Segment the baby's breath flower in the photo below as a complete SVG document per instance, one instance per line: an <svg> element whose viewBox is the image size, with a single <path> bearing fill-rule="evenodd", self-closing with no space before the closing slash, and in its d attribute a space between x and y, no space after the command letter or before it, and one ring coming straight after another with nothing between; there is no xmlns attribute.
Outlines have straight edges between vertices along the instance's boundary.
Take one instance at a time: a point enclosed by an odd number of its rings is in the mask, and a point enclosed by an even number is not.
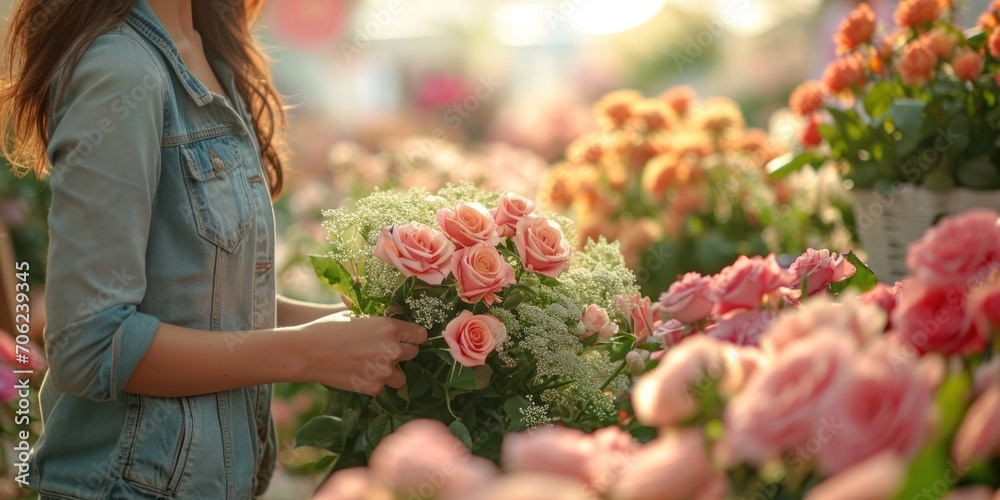
<svg viewBox="0 0 1000 500"><path fill-rule="evenodd" d="M437 297L420 293L408 297L404 300L410 309L412 320L416 323L428 329L430 329L437 325L443 324L452 318L454 310L454 304L445 301Z"/></svg>

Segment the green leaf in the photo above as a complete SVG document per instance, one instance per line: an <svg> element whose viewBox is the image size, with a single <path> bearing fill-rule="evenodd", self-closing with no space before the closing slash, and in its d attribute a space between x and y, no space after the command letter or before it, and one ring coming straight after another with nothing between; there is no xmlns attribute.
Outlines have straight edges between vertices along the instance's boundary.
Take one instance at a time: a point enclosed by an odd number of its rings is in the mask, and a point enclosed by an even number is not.
<svg viewBox="0 0 1000 500"><path fill-rule="evenodd" d="M510 421L510 426L506 432L516 432L526 430L527 426L524 421L524 416L521 410L528 408L531 402L522 396L515 396L508 399L504 402L503 409Z"/></svg>
<svg viewBox="0 0 1000 500"><path fill-rule="evenodd" d="M350 288L354 284L354 279L340 262L327 256L315 255L310 255L309 258L316 274L323 283L333 288L342 293L345 293L344 287Z"/></svg>
<svg viewBox="0 0 1000 500"><path fill-rule="evenodd" d="M891 107L893 98L893 87L891 83L887 81L881 81L871 86L865 95L863 101L863 105L866 112L869 116L875 119L881 119Z"/></svg>
<svg viewBox="0 0 1000 500"><path fill-rule="evenodd" d="M514 292L509 294L502 304L502 308L509 310L513 309L523 302L524 298L523 294L519 292Z"/></svg>
<svg viewBox="0 0 1000 500"><path fill-rule="evenodd" d="M890 115L896 128L902 135L895 143L896 155L901 156L909 154L915 150L921 141L921 130L923 126L926 103L919 99L897 99L893 104L890 110Z"/></svg>
<svg viewBox="0 0 1000 500"><path fill-rule="evenodd" d="M493 373L493 369L486 365L469 368L457 363L451 372L446 387L456 389L462 389L472 391L482 389L488 386L491 377Z"/></svg>
<svg viewBox="0 0 1000 500"><path fill-rule="evenodd" d="M332 454L334 455L329 455L322 458L316 462L311 466L313 472L317 472L325 470L328 467L337 459L339 458L339 454Z"/></svg>
<svg viewBox="0 0 1000 500"><path fill-rule="evenodd" d="M375 417L368 425L366 432L367 439L370 446L373 450L383 438L392 432L392 422L389 415L382 413Z"/></svg>
<svg viewBox="0 0 1000 500"><path fill-rule="evenodd" d="M657 431L655 428L647 426L637 426L628 430L634 438L643 443L647 443L657 437Z"/></svg>
<svg viewBox="0 0 1000 500"><path fill-rule="evenodd" d="M297 446L313 446L322 448L326 448L343 442L343 437L340 432L341 428L342 419L338 417L327 415L322 415L309 420L299 431L296 436L296 442ZM342 446L338 449L336 448L330 451L338 451L342 450Z"/></svg>
<svg viewBox="0 0 1000 500"><path fill-rule="evenodd" d="M862 294L866 293L874 288L877 284L878 280L874 272L851 251L844 258L856 267L856 273L848 279L829 284L829 291L836 296L848 288L852 287L858 290Z"/></svg>
<svg viewBox="0 0 1000 500"><path fill-rule="evenodd" d="M784 155L769 162L766 168L770 176L775 179L782 179L808 165L819 168L829 158L807 152L796 156L788 155Z"/></svg>
<svg viewBox="0 0 1000 500"><path fill-rule="evenodd" d="M448 426L454 436L460 440L466 447L471 449L472 445L472 440L471 435L467 427L459 420L455 420Z"/></svg>
<svg viewBox="0 0 1000 500"><path fill-rule="evenodd" d="M1000 189L1000 170L987 156L971 159L959 162L956 171L956 175L959 185L974 189Z"/></svg>

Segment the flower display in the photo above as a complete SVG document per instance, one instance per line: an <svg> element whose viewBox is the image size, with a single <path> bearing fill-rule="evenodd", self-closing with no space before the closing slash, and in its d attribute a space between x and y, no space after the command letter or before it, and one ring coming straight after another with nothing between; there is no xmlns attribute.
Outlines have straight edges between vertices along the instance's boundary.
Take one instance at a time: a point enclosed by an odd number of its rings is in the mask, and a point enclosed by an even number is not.
<svg viewBox="0 0 1000 500"><path fill-rule="evenodd" d="M326 414L309 421L299 432L298 441L336 452L336 471L364 463L370 455L373 468L394 479L395 488L412 485L409 475L400 476L400 464L390 465L374 447L395 428L414 419L429 418L441 422L476 455L496 460L503 434L558 422L586 432L617 423L632 373L641 373L648 351L659 345L648 338L657 325L649 299L639 295L634 276L626 267L617 245L602 239L574 251L572 222L537 208L532 201L510 192L482 190L463 182L432 193L418 187L402 192L377 192L358 200L352 209L326 210L324 226L329 234L325 254L311 257L318 278L341 294L356 316L390 316L425 326L430 336L415 359L400 364L407 381L401 389L387 389L373 397L333 389ZM338 488L373 478L358 475ZM339 438L328 440L334 421ZM392 443L411 442L390 437Z"/></svg>

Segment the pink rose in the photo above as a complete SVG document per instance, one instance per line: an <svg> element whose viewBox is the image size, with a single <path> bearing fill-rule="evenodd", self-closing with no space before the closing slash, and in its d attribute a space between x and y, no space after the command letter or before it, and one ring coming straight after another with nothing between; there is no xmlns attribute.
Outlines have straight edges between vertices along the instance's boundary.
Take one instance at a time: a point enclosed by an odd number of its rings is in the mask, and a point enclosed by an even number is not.
<svg viewBox="0 0 1000 500"><path fill-rule="evenodd" d="M454 209L442 209L438 211L436 217L438 224L446 236L460 248L472 246L477 243L484 243L490 246L495 246L499 244L499 237L494 219L484 207L477 203L465 203L460 201L455 204Z"/></svg>
<svg viewBox="0 0 1000 500"><path fill-rule="evenodd" d="M539 216L525 216L518 221L513 239L520 258L526 271L533 272L556 279L569 265L569 260L571 253L571 247L558 226L544 218Z"/></svg>
<svg viewBox="0 0 1000 500"><path fill-rule="evenodd" d="M603 340L609 338L618 332L618 325L610 320L606 310L594 304L590 304L586 309L583 316L582 321L585 331L581 338L586 338L591 336L597 332L599 340Z"/></svg>
<svg viewBox="0 0 1000 500"><path fill-rule="evenodd" d="M679 280L670 285L669 289L661 295L659 301L662 310L670 314L673 318L685 323L692 323L708 316L713 306L711 298L711 278L693 272L686 274Z"/></svg>
<svg viewBox="0 0 1000 500"><path fill-rule="evenodd" d="M515 273L512 267L505 261L496 248L483 243L477 243L469 247L456 250L453 255L452 268L460 291L459 296L463 301L473 304L482 299L487 306L492 305L497 299L496 293L500 292L505 287L516 283Z"/></svg>
<svg viewBox="0 0 1000 500"><path fill-rule="evenodd" d="M506 339L506 329L500 320L489 314L474 315L469 311L462 311L457 317L449 322L443 333L444 339L451 349L452 356L463 366L470 367L484 365L487 357L492 351Z"/></svg>
<svg viewBox="0 0 1000 500"><path fill-rule="evenodd" d="M919 358L919 362L885 340L873 344L854 359L820 413L832 423L830 432L822 435L818 433L813 437L820 441L821 446L816 457L819 471L825 475L833 475L884 451L891 451L904 458L910 458L919 451L929 434L937 380L939 358Z"/></svg>
<svg viewBox="0 0 1000 500"><path fill-rule="evenodd" d="M822 335L809 337L790 346L778 357L751 378L741 392L734 397L725 410L724 420L727 429L722 452L730 464L748 463L759 465L807 443L814 436L836 432L837 421L833 421L822 411L841 381L855 349L850 340L835 335Z"/></svg>
<svg viewBox="0 0 1000 500"><path fill-rule="evenodd" d="M856 272L856 268L842 256L824 249L818 251L811 248L797 258L789 269L794 277L789 286L797 289L801 287L802 280L806 279L808 288L805 295L811 295L823 291L832 283L849 278Z"/></svg>
<svg viewBox="0 0 1000 500"><path fill-rule="evenodd" d="M789 311L779 317L762 337L760 344L761 348L770 355L776 356L791 346L809 337L827 334L849 339L855 347L861 346L881 336L885 329L886 315L879 307L863 303L855 297L847 297L840 303L833 302L827 296L818 296L809 300L803 308Z"/></svg>
<svg viewBox="0 0 1000 500"><path fill-rule="evenodd" d="M604 491L614 481L622 466L630 463L630 459L641 447L627 432L615 427L603 428L589 435L579 430L558 426L549 426L527 433L508 434L504 439L501 460L507 471L543 473L571 478L588 485L596 491Z"/></svg>
<svg viewBox="0 0 1000 500"><path fill-rule="evenodd" d="M671 319L663 323L655 329L651 335L657 340L663 344L670 346L674 345L691 335L684 335L687 326L675 319ZM697 333L692 331L692 334Z"/></svg>
<svg viewBox="0 0 1000 500"><path fill-rule="evenodd" d="M974 291L969 301L969 308L971 317L974 325L978 333L984 340L988 340L992 336L1000 331L1000 281L997 281Z"/></svg>
<svg viewBox="0 0 1000 500"><path fill-rule="evenodd" d="M665 353L658 366L640 378L633 390L632 401L636 417L644 425L661 428L676 424L695 414L699 408L697 394L710 389L715 382L723 378L730 362L728 355L727 344L703 335L691 337Z"/></svg>
<svg viewBox="0 0 1000 500"><path fill-rule="evenodd" d="M505 475L493 482L484 486L473 494L460 499L462 500L598 500L597 496L592 489L581 483L567 478L531 472L520 472L513 474Z"/></svg>
<svg viewBox="0 0 1000 500"><path fill-rule="evenodd" d="M862 302L868 304L874 304L879 306L890 316L895 307L897 295L902 286L903 282L897 282L894 286L890 287L883 283L879 283L871 290L860 297ZM891 323L887 323L887 328L892 328Z"/></svg>
<svg viewBox="0 0 1000 500"><path fill-rule="evenodd" d="M902 486L906 478L908 467L907 462L897 455L891 452L886 452L870 458L819 484L808 493L805 500L827 500L893 498Z"/></svg>
<svg viewBox="0 0 1000 500"><path fill-rule="evenodd" d="M717 339L741 346L757 346L761 338L777 317L776 311L734 311L718 318L716 323L706 330L706 334Z"/></svg>
<svg viewBox="0 0 1000 500"><path fill-rule="evenodd" d="M15 387L18 382L11 368L0 363L0 403L7 403L14 400L18 397L18 391Z"/></svg>
<svg viewBox="0 0 1000 500"><path fill-rule="evenodd" d="M518 221L525 216L534 212L536 208L535 204L526 198L513 193L506 193L500 200L497 208L491 210L491 214L497 226L497 229L500 237L510 237L515 234Z"/></svg>
<svg viewBox="0 0 1000 500"><path fill-rule="evenodd" d="M392 265L408 277L414 276L430 285L440 285L452 270L451 257L456 247L440 233L415 221L408 224L382 229L374 251L376 257Z"/></svg>
<svg viewBox="0 0 1000 500"><path fill-rule="evenodd" d="M364 467L355 467L341 470L329 477L313 496L311 500L392 500L394 496L391 490L384 484L368 469Z"/></svg>
<svg viewBox="0 0 1000 500"><path fill-rule="evenodd" d="M430 477L441 474L441 470L450 470L439 483L431 484L431 494L443 496L456 493L456 487L479 483L489 479L498 472L495 466L485 459L473 456L463 443L453 436L444 424L434 420L420 419L408 422L382 440L373 452L369 461L369 470L390 485L398 492L419 491L426 488Z"/></svg>
<svg viewBox="0 0 1000 500"><path fill-rule="evenodd" d="M966 290L964 285L954 285L939 287L915 279L909 281L900 293L892 317L894 330L920 353L935 352L946 354L966 354L983 350L986 341L978 334L966 312Z"/></svg>
<svg viewBox="0 0 1000 500"><path fill-rule="evenodd" d="M714 487L716 476L705 449L705 444L698 429L686 429L667 433L644 446L634 459L634 465L625 469L619 480L612 487L610 497L619 500L682 500L698 498L706 488Z"/></svg>
<svg viewBox="0 0 1000 500"><path fill-rule="evenodd" d="M940 285L962 284L985 279L1000 265L1000 229L997 225L998 214L992 210L977 209L968 211L960 215L945 218L929 230L918 240L910 245L906 259L907 265L914 276L929 284Z"/></svg>
<svg viewBox="0 0 1000 500"><path fill-rule="evenodd" d="M636 294L630 297L617 297L618 307L628 315L629 322L637 338L636 345L644 344L655 329L655 322L652 313L650 298Z"/></svg>
<svg viewBox="0 0 1000 500"><path fill-rule="evenodd" d="M1000 456L1000 385L994 385L989 388L973 402L965 416L953 443L952 455L958 465L965 466L977 461L985 461Z"/></svg>
<svg viewBox="0 0 1000 500"><path fill-rule="evenodd" d="M714 313L722 314L735 309L754 309L760 305L765 296L780 289L785 283L785 277L773 254L764 258L757 256L750 258L742 256L733 264L725 268L712 279L713 298L716 303Z"/></svg>

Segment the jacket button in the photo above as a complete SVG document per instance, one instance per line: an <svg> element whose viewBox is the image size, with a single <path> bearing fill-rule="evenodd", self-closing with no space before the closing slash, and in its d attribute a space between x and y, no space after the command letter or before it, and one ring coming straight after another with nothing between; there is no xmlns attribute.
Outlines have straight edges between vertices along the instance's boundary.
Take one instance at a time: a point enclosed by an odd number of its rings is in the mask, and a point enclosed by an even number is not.
<svg viewBox="0 0 1000 500"><path fill-rule="evenodd" d="M213 169L217 172L224 172L226 169L226 165L222 159L216 157L212 161Z"/></svg>

